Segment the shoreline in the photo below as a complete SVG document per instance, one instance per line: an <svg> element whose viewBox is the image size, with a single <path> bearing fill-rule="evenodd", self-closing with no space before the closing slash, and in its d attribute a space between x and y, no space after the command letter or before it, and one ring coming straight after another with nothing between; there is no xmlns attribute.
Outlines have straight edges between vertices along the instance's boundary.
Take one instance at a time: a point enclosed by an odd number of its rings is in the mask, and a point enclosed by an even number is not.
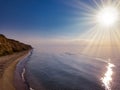
<svg viewBox="0 0 120 90"><path fill-rule="evenodd" d="M27 50L27 51L18 52L11 55L4 56L0 57L0 90L16 90L15 84L16 82L15 83L14 78L15 74L14 74L18 63L23 60L24 60L24 58L28 57L30 52L31 52L31 50Z"/></svg>
<svg viewBox="0 0 120 90"><path fill-rule="evenodd" d="M14 83L16 90L30 90L30 88L28 82L26 80L25 76L24 76L26 71L25 68L25 66L28 61L28 59L32 53L32 50L31 50L26 57L25 57L17 63L16 68L14 74Z"/></svg>

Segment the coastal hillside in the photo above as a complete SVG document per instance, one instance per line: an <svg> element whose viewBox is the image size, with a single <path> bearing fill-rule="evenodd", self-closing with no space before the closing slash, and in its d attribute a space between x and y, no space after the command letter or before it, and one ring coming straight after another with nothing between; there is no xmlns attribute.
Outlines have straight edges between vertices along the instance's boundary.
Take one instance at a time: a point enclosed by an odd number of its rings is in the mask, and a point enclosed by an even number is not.
<svg viewBox="0 0 120 90"><path fill-rule="evenodd" d="M31 49L32 47L31 46L20 42L15 40L6 38L4 35L0 34L0 56L2 56L10 54L17 52L19 52Z"/></svg>

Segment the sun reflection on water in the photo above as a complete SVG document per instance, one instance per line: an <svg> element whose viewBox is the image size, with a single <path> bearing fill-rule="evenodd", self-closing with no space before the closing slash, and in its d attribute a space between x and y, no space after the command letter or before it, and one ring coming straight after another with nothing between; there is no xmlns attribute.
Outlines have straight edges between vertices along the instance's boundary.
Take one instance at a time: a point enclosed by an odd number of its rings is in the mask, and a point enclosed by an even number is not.
<svg viewBox="0 0 120 90"><path fill-rule="evenodd" d="M111 86L112 80L113 71L112 68L116 66L115 65L110 63L108 63L107 68L107 70L104 75L101 79L104 86L105 86L105 90L111 90Z"/></svg>

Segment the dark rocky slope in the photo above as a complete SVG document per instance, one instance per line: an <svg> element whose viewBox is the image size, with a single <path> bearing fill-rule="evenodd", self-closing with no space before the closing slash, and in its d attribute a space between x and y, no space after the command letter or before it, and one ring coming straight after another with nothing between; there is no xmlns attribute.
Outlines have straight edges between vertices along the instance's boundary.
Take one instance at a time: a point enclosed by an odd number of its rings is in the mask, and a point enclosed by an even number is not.
<svg viewBox="0 0 120 90"><path fill-rule="evenodd" d="M31 46L20 42L15 40L6 38L4 35L0 34L0 56L2 56L10 54L17 52L19 52L31 49L33 48Z"/></svg>

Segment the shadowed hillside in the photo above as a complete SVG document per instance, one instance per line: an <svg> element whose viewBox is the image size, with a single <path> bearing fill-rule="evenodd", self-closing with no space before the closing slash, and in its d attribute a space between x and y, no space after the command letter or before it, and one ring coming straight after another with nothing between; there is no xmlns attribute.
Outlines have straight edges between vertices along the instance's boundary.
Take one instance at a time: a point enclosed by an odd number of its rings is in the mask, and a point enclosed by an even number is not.
<svg viewBox="0 0 120 90"><path fill-rule="evenodd" d="M6 38L4 35L0 34L0 56L2 56L14 53L14 52L18 52L28 50L32 48L30 45L27 45L15 40Z"/></svg>

